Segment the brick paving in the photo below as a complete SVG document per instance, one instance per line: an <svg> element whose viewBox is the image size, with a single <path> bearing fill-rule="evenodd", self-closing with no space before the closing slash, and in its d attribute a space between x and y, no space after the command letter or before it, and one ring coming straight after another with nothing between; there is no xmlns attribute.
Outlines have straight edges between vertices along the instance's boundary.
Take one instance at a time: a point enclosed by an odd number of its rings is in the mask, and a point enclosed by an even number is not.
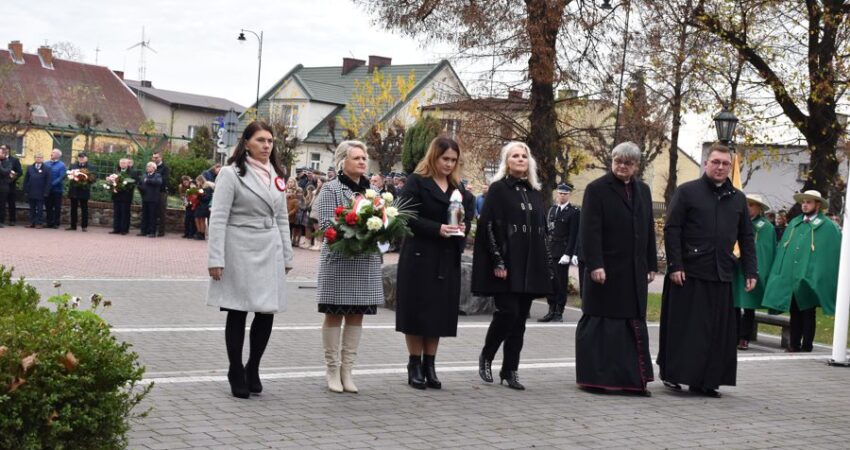
<svg viewBox="0 0 850 450"><path fill-rule="evenodd" d="M569 309L565 323L549 325L529 321L520 375L528 390L521 392L481 382L477 376L477 359L489 319L485 316L461 317L457 338L443 339L436 364L445 389L416 391L405 383L406 352L402 336L394 331L394 312L381 309L376 316L367 318L355 375L361 394L333 394L325 389L318 314L314 302L317 251L296 250L296 267L288 287L288 311L276 316L275 327L263 364L264 393L245 401L231 397L226 379L227 364L223 339L223 313L205 306L205 244L172 236L156 239L106 235L106 230L94 228L88 233L16 228L0 228L0 264L15 265L46 296L55 294L51 279L63 278L60 291L82 296L99 291L114 303L104 314L118 339L132 343L155 386L141 408L151 408L150 416L134 423L130 438L130 449L214 448L219 449L306 448L334 449L355 448L417 449L446 448L743 448L847 448L850 437L850 370L825 366L829 350L820 345L813 354L779 354L776 337L763 337L750 351L739 354L739 386L722 388L723 399L709 399L666 391L658 381L651 384L652 398L584 393L574 386L574 332L579 313ZM531 310L534 319L545 313L546 304L537 301ZM656 352L658 324L650 324L650 343ZM72 258L68 244L72 238L75 249Z"/></svg>

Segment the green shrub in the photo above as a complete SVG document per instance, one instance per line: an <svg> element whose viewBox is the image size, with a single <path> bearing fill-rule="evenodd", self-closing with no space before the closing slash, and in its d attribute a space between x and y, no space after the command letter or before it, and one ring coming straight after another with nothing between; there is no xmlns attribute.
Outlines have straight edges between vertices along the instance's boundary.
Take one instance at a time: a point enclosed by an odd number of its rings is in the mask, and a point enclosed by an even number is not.
<svg viewBox="0 0 850 450"><path fill-rule="evenodd" d="M110 333L109 326L95 311L111 304L95 293L88 301L92 304L86 310L79 307L80 299L66 294L51 297L48 301L56 306L52 309L38 306L39 295L33 287L26 284L23 279L12 282L12 272L0 265L0 412L0 448L19 449L110 449L125 448L131 420L145 416L147 412L137 414L132 411L149 392L153 385L140 385L144 371L129 344L118 342Z"/></svg>
<svg viewBox="0 0 850 450"><path fill-rule="evenodd" d="M408 129L405 135L402 147L402 162L403 170L407 173L412 173L419 162L426 154L430 142L440 134L441 128L439 120L429 116L425 116L416 121L414 125Z"/></svg>
<svg viewBox="0 0 850 450"><path fill-rule="evenodd" d="M181 177L187 175L194 179L212 166L212 161L207 159L189 156L173 155L166 155L164 160L170 171L168 183L168 188L170 193L177 193Z"/></svg>

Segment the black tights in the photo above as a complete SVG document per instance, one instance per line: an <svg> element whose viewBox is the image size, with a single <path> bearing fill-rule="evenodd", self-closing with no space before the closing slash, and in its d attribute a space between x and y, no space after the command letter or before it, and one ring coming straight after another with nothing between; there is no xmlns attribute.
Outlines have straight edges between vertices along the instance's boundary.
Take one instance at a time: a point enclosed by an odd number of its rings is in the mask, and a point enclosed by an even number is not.
<svg viewBox="0 0 850 450"><path fill-rule="evenodd" d="M244 341L247 312L230 310L227 314L225 330L225 337L228 359L231 367L242 367L242 353ZM271 334L274 316L273 314L255 313L250 329L249 356L248 364L258 367Z"/></svg>
<svg viewBox="0 0 850 450"><path fill-rule="evenodd" d="M502 366L502 372L509 371L516 371L518 368L520 356L524 341L524 335L526 324L533 298L524 294L516 294L508 293L495 295L495 311L485 339L485 344L482 352L484 357L489 360L493 359L500 345L504 342L504 354Z"/></svg>

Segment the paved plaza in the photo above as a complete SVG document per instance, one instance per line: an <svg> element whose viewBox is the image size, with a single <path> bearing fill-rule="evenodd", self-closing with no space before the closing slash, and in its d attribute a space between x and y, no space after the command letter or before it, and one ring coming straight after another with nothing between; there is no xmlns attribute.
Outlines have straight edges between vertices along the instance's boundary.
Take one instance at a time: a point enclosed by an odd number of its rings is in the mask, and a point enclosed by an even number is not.
<svg viewBox="0 0 850 450"><path fill-rule="evenodd" d="M402 335L394 331L394 312L381 308L376 316L367 318L355 374L360 394L334 394L325 389L320 323L314 300L318 252L297 249L296 266L288 286L289 310L276 316L275 327L261 370L265 392L246 401L231 397L227 381L222 312L205 306L206 245L174 236L157 239L107 235L106 230L93 228L87 233L17 228L1 228L0 264L13 265L46 296L57 293L51 281L62 278L61 291L83 296L99 291L114 304L103 316L113 325L116 338L132 343L155 387L141 408L150 408L150 416L135 423L129 439L131 449L217 448L226 449L295 448L343 449L348 448L648 448L849 448L850 439L850 369L825 366L830 351L821 345L811 355L779 353L777 338L762 336L750 351L739 353L738 387L722 387L723 399L711 399L669 392L657 381L651 384L652 398L586 393L575 388L574 332L579 313L570 309L563 324L539 324L534 320L546 312L545 302L533 305L519 374L527 389L524 393L481 382L477 375L477 359L490 317L484 316L461 317L457 338L443 339L436 362L444 389L419 391L406 386L406 352ZM650 324L650 341L655 355L658 341L658 324Z"/></svg>

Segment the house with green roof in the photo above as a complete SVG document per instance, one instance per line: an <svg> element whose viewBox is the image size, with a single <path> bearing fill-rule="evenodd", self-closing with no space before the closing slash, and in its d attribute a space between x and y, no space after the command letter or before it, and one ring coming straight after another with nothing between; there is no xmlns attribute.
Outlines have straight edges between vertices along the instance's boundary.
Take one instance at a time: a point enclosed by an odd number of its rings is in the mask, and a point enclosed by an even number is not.
<svg viewBox="0 0 850 450"><path fill-rule="evenodd" d="M421 106L448 102L470 97L464 86L449 62L445 60L430 64L411 64L393 65L390 58L369 55L368 61L344 57L341 66L314 67L295 66L267 91L241 118L240 129L244 128L252 117L251 109L255 110L258 117L271 123L283 123L288 129L291 137L297 137L299 142L294 166L326 171L333 165L333 154L336 144L344 139L339 119L349 117L359 107L351 102L357 83L368 81L376 70L390 79L414 77L414 84L407 96L381 112L381 122L388 123L397 119L409 125L415 120L415 112ZM371 163L370 170L377 170L377 163ZM336 124L332 132L331 124Z"/></svg>

